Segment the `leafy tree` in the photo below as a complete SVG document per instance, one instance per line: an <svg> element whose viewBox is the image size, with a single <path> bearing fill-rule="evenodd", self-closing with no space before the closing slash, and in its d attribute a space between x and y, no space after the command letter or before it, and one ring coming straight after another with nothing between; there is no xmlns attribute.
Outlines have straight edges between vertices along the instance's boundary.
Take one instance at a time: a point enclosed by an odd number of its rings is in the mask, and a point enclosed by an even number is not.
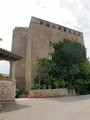
<svg viewBox="0 0 90 120"><path fill-rule="evenodd" d="M45 83L46 86L50 85L52 81L51 82L52 76L50 73L51 70L52 72L52 70L55 65L53 62L54 61L48 60L44 58L45 59L39 59L38 62L38 73L34 81L38 83L40 85L44 85Z"/></svg>
<svg viewBox="0 0 90 120"><path fill-rule="evenodd" d="M77 42L71 41L67 39L64 39L63 42L60 42L55 44L51 43L53 48L54 48L54 53L52 55L52 60L48 60L44 58L45 59L39 59L38 62L38 70L36 78L34 79L34 83L35 87L33 88L43 88L43 86L51 86L51 88L67 88L69 91L74 89L77 93L78 94L90 94L90 64L89 60L86 59L86 50L84 46Z"/></svg>
<svg viewBox="0 0 90 120"><path fill-rule="evenodd" d="M53 44L54 50L54 52L52 56L52 59L56 64L59 68L63 67L65 72L65 69L67 73L67 77L68 79L72 77L73 75L74 74L79 72L80 65L86 61L86 50L84 46L85 45L82 45L78 42L71 41L67 39L64 39L63 42L58 42L60 43Z"/></svg>
<svg viewBox="0 0 90 120"><path fill-rule="evenodd" d="M86 62L82 64L80 70L79 78L86 80L89 80L90 82L90 61L88 59L85 61Z"/></svg>

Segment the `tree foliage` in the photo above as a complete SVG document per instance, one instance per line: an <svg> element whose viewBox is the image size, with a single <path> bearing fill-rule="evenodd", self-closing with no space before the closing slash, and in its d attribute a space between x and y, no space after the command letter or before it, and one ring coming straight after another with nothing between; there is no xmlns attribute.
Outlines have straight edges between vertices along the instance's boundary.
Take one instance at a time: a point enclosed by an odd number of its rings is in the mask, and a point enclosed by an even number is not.
<svg viewBox="0 0 90 120"><path fill-rule="evenodd" d="M82 45L78 42L67 40L69 39L64 39L63 42L60 42L53 45L54 49L54 52L52 56L53 61L55 62L57 66L58 66L60 67L58 68L63 67L65 72L66 69L68 80L70 77L70 76L80 71L79 70L80 65L86 61L86 50L84 46L85 45Z"/></svg>

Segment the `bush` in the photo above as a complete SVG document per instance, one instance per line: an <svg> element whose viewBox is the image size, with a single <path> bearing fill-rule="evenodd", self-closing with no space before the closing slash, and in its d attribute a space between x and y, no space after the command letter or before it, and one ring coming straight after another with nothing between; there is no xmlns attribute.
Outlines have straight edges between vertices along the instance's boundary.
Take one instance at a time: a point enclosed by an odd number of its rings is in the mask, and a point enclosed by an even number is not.
<svg viewBox="0 0 90 120"><path fill-rule="evenodd" d="M20 95L25 94L26 94L25 88L23 86L20 90L19 88L19 93Z"/></svg>

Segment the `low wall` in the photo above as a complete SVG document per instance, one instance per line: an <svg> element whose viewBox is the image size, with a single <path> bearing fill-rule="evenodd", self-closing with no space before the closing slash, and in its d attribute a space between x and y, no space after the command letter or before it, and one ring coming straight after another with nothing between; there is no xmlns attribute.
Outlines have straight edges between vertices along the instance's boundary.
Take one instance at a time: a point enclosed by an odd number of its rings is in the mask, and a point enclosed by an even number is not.
<svg viewBox="0 0 90 120"><path fill-rule="evenodd" d="M30 90L30 96L28 97L56 97L65 96L69 96L76 95L75 92L76 91L70 92L69 93L67 89L42 89L44 90L40 89L38 90Z"/></svg>
<svg viewBox="0 0 90 120"><path fill-rule="evenodd" d="M10 81L0 80L0 101L10 100L14 100L15 98L15 83Z"/></svg>

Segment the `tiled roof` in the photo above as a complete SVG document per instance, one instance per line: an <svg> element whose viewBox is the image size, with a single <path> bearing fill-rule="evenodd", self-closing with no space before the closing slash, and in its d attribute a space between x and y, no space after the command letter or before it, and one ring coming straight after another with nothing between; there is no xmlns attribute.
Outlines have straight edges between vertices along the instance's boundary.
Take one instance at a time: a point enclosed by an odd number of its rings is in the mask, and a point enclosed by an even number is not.
<svg viewBox="0 0 90 120"><path fill-rule="evenodd" d="M0 60L1 60L14 61L22 59L23 57L14 53L9 51L2 48L0 48Z"/></svg>

